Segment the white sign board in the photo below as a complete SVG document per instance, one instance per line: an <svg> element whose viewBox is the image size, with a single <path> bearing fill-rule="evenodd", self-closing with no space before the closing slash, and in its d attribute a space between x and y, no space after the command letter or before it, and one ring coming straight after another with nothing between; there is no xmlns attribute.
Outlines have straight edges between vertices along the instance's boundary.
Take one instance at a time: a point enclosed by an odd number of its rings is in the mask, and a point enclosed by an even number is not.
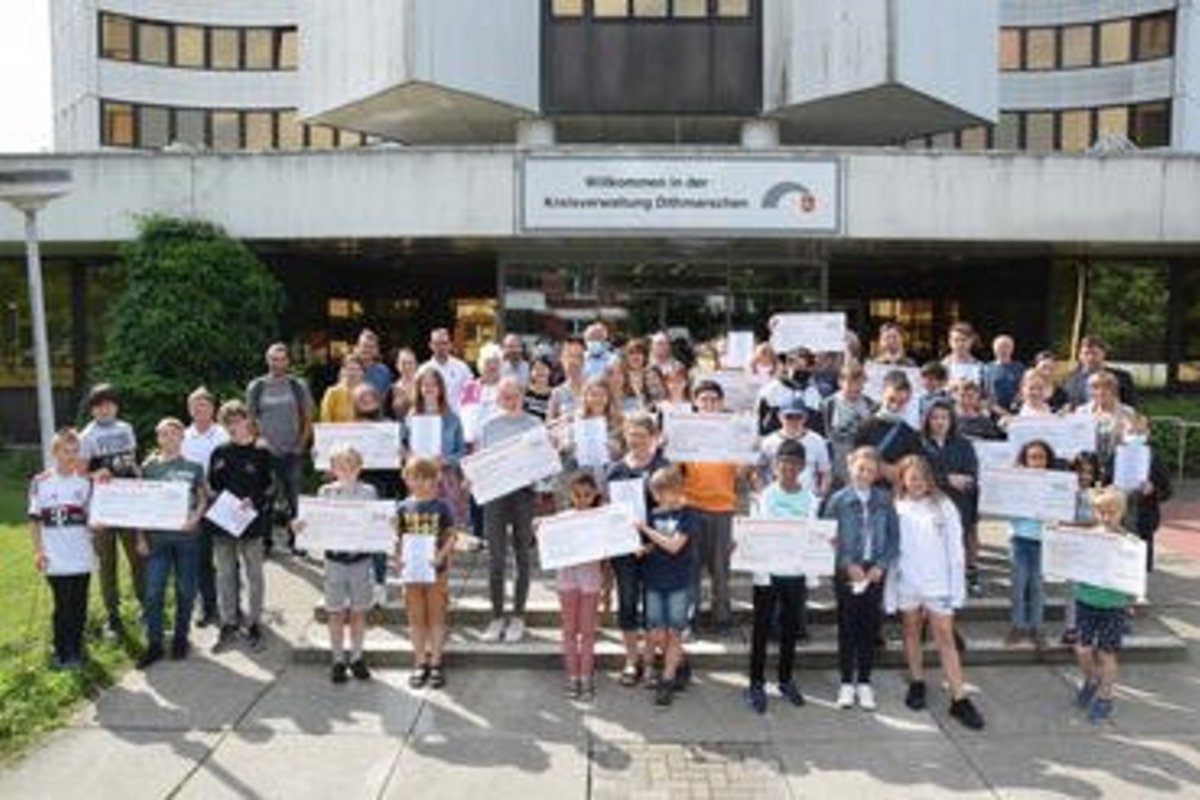
<svg viewBox="0 0 1200 800"><path fill-rule="evenodd" d="M612 505L584 511L565 511L556 515L540 519L537 525L537 541L540 565L544 569L554 569L599 561L636 552L641 546L641 537L631 522L627 507L621 505Z"/></svg>
<svg viewBox="0 0 1200 800"><path fill-rule="evenodd" d="M181 481L141 480L137 479L112 479L95 483L89 509L89 525L98 527L168 531L181 531L187 523L191 484Z"/></svg>
<svg viewBox="0 0 1200 800"><path fill-rule="evenodd" d="M314 467L319 470L329 470L329 454L339 446L350 446L362 457L364 469L399 469L401 464L401 427L395 422L379 422L317 423L313 425L314 437L312 452Z"/></svg>
<svg viewBox="0 0 1200 800"><path fill-rule="evenodd" d="M1071 459L1081 452L1095 452L1097 444L1096 421L1091 415L1074 414L1065 416L1050 415L1040 416L1014 416L1008 421L1008 440L1018 450L1029 441L1040 440L1049 444L1058 459Z"/></svg>
<svg viewBox="0 0 1200 800"><path fill-rule="evenodd" d="M749 464L756 464L759 458L756 420L751 415L743 414L708 413L671 413L664 415L664 437L666 441L665 455L671 462L719 462Z"/></svg>
<svg viewBox="0 0 1200 800"><path fill-rule="evenodd" d="M1057 522L1073 520L1075 516L1078 479L1074 472L1041 469L981 467L979 481L980 489L979 510L981 514L1008 517L1029 518Z"/></svg>
<svg viewBox="0 0 1200 800"><path fill-rule="evenodd" d="M813 578L833 575L836 558L834 543L836 536L836 520L792 519L766 519L737 517L733 521L733 540L736 545L731 557L731 570L742 572L787 575L803 575Z"/></svg>
<svg viewBox="0 0 1200 800"><path fill-rule="evenodd" d="M1071 580L1117 591L1139 598L1145 598L1147 585L1146 566L1146 543L1130 535L1109 533L1097 528L1084 528L1069 526L1049 526L1043 531L1042 546L1042 565L1045 578L1052 580Z"/></svg>
<svg viewBox="0 0 1200 800"><path fill-rule="evenodd" d="M393 550L396 536L395 522L396 508L394 501L333 499L301 496L298 500L296 547L312 551L367 552L372 553L380 552L389 553Z"/></svg>
<svg viewBox="0 0 1200 800"><path fill-rule="evenodd" d="M538 427L508 438L463 458L460 465L470 485L470 490L477 503L483 504L561 472L563 467L558 453L554 448L544 427Z"/></svg>
<svg viewBox="0 0 1200 800"><path fill-rule="evenodd" d="M845 349L846 327L846 317L844 312L811 312L807 313L789 313L773 315L768 323L771 333L771 345L776 353L785 353L798 347L804 347L814 352L841 352Z"/></svg>

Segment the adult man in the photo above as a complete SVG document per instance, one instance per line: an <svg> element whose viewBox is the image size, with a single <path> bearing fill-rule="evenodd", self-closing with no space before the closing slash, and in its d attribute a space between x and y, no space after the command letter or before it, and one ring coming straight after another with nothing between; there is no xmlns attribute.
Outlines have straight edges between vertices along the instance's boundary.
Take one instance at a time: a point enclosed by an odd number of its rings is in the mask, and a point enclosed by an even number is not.
<svg viewBox="0 0 1200 800"><path fill-rule="evenodd" d="M616 357L610 348L608 328L601 322L594 322L587 327L584 332L585 354L583 373L585 380L603 376L606 370Z"/></svg>
<svg viewBox="0 0 1200 800"><path fill-rule="evenodd" d="M286 344L278 342L268 346L265 358L268 369L266 374L251 381L246 390L247 405L262 437L271 453L271 460L276 492L282 492L286 503L289 547L296 553L290 523L296 516L301 474L301 461L305 449L311 438L314 404L306 382L290 373L290 358ZM271 536L267 535L264 550L269 553L271 548Z"/></svg>
<svg viewBox="0 0 1200 800"><path fill-rule="evenodd" d="M1012 359L1015 346L1012 336L1002 334L994 338L992 345L994 360L984 365L982 389L993 405L1007 412L1011 411L1018 394L1022 377L1025 371L1025 365Z"/></svg>
<svg viewBox="0 0 1200 800"><path fill-rule="evenodd" d="M1074 408L1089 404L1088 380L1093 374L1103 371L1109 372L1117 379L1120 402L1126 406L1137 407L1137 393L1132 377L1128 372L1106 364L1108 346L1099 336L1087 335L1080 340L1077 366L1067 377L1063 386L1069 405Z"/></svg>
<svg viewBox="0 0 1200 800"><path fill-rule="evenodd" d="M508 333L502 338L502 350L501 376L515 378L523 388L529 383L529 365L524 356L524 348L519 336L514 333Z"/></svg>
<svg viewBox="0 0 1200 800"><path fill-rule="evenodd" d="M391 372L387 365L380 360L380 344L378 335L370 329L364 328L360 333L356 345L355 352L362 364L365 380L373 386L381 397L386 397L392 383L393 377Z"/></svg>
<svg viewBox="0 0 1200 800"><path fill-rule="evenodd" d="M431 357L422 367L429 365L438 370L445 384L447 398L453 410L457 413L463 388L473 375L468 365L453 355L451 350L452 342L449 332L446 328L436 328L431 332L429 342Z"/></svg>
<svg viewBox="0 0 1200 800"><path fill-rule="evenodd" d="M188 396L187 407L191 423L184 433L181 452L184 459L200 466L206 478L212 453L220 445L230 440L225 427L215 424L216 405L214 396L206 387L199 387ZM197 577L201 606L197 627L205 627L217 621L217 600L213 550L213 524L202 518L198 534L198 570Z"/></svg>
<svg viewBox="0 0 1200 800"><path fill-rule="evenodd" d="M916 366L915 361L907 356L904 348L903 333L899 324L895 322L886 322L880 328L876 355L872 360L878 363L899 366Z"/></svg>

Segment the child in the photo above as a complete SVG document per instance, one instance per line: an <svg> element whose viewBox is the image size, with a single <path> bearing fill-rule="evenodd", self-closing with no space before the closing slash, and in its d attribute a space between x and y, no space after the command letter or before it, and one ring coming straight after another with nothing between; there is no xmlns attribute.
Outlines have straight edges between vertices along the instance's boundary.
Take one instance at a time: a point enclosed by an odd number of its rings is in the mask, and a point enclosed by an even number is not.
<svg viewBox="0 0 1200 800"><path fill-rule="evenodd" d="M264 590L263 563L265 553L263 543L270 526L270 495L273 475L270 452L257 441L257 427L250 417L248 408L241 401L233 400L222 404L218 414L219 422L228 432L229 440L214 450L209 462L209 485L214 496L227 491L255 510L259 516L237 538L213 524L212 537L215 561L220 629L212 653L218 654L230 648L236 639L239 613L239 589L243 572L247 593L245 617L247 641L253 651L262 647L260 624Z"/></svg>
<svg viewBox="0 0 1200 800"><path fill-rule="evenodd" d="M781 696L797 707L806 703L799 687L793 680L793 667L798 633L805 613L807 585L805 576L782 572L754 576L753 603L753 623L750 662L750 684L745 693L745 701L757 713L764 713L767 706L765 683L766 645L772 618L778 607L781 628L778 670L778 689ZM758 515L767 518L810 518L816 515L817 501L811 491L801 485L800 478L805 469L805 448L798 441L786 440L778 448L775 467L776 480L765 488L758 499Z"/></svg>
<svg viewBox="0 0 1200 800"><path fill-rule="evenodd" d="M644 571L646 590L646 620L651 646L664 654L663 670L655 688L655 704L661 706L671 705L673 692L682 687L676 685L683 658L682 634L688 623L689 588L692 572L691 542L700 526L693 512L684 505L684 478L676 467L665 467L657 470L650 476L649 485L656 507L648 513L649 521L638 525L647 543Z"/></svg>
<svg viewBox="0 0 1200 800"><path fill-rule="evenodd" d="M366 615L373 603L373 554L368 552L325 551L324 600L326 608L332 655L331 681L336 684L347 683L349 671L358 681L371 678L363 655ZM330 453L330 468L335 480L320 487L318 497L325 499L356 500L377 500L375 487L360 480L362 457L353 447L337 446ZM349 623L351 650L347 661L344 641L346 624ZM299 533L302 523L293 523L293 528Z"/></svg>
<svg viewBox="0 0 1200 800"><path fill-rule="evenodd" d="M836 520L838 533L834 585L837 604L838 632L838 653L841 682L836 702L839 708L851 708L857 703L863 710L874 711L876 706L871 680L876 641L880 626L883 580L897 553L899 540L898 520L888 491L875 485L879 477L881 464L879 452L872 447L859 447L851 453L848 462L850 483L831 496L824 507L822 516Z"/></svg>
<svg viewBox="0 0 1200 800"><path fill-rule="evenodd" d="M793 441L801 445L805 452L805 484L819 497L826 496L832 485L832 469L828 442L823 436L807 428L808 410L803 400L798 399L778 410L782 427L764 438L760 444L760 475L764 483L769 483L777 477L771 474L781 443Z"/></svg>
<svg viewBox="0 0 1200 800"><path fill-rule="evenodd" d="M947 368L942 362L933 361L925 364L921 367L920 374L923 390L918 407L920 419L924 419L931 405L936 402L949 402L952 406L953 400L948 384L949 379Z"/></svg>
<svg viewBox="0 0 1200 800"><path fill-rule="evenodd" d="M404 428L401 423L386 419L383 414L382 395L369 381L364 380L351 390L351 403L355 422L381 423L388 422L399 426L402 440ZM360 476L360 480L373 486L379 500L396 500L400 489L401 471L397 468L364 469ZM386 553L374 553L372 559L374 584L373 589L373 606L379 608L391 605L386 582L388 557Z"/></svg>
<svg viewBox="0 0 1200 800"><path fill-rule="evenodd" d="M839 391L822 402L822 415L825 431L832 450L833 485L839 487L847 482L847 458L854 445L855 438L859 429L876 411L876 404L864 395L865 375L860 364L848 360L839 373Z"/></svg>
<svg viewBox="0 0 1200 800"><path fill-rule="evenodd" d="M413 457L404 468L404 477L410 496L398 504L399 536L397 554L402 572L405 538L425 536L432 538L434 580L430 583L404 582L405 605L413 648L414 668L409 680L410 688L422 688L427 684L435 689L442 688L446 683L442 662L442 654L446 631L446 611L448 603L448 570L455 539L454 524L449 507L438 498L440 470L436 461L426 457Z"/></svg>
<svg viewBox="0 0 1200 800"><path fill-rule="evenodd" d="M594 696L594 650L597 620L597 609L602 580L602 563L597 561L561 568L557 574L557 588L561 612L563 657L567 680L567 694L572 699L592 700ZM590 472L581 471L574 474L569 483L570 500L574 510L583 510L599 506L602 499L597 481Z"/></svg>
<svg viewBox="0 0 1200 800"><path fill-rule="evenodd" d="M29 516L35 568L45 575L53 594L53 637L54 649L51 668L73 670L80 668L84 659L83 638L87 614L88 588L95 558L90 533L86 526L91 490L90 481L80 473L80 437L74 429L62 428L54 435L51 444L56 466L32 478L29 488Z"/></svg>
<svg viewBox="0 0 1200 800"><path fill-rule="evenodd" d="M989 410L984 406L982 392L979 385L972 381L966 380L953 384L952 389L956 402L955 411L957 426L961 434L969 440L1004 440L1005 435Z"/></svg>
<svg viewBox="0 0 1200 800"><path fill-rule="evenodd" d="M984 720L966 694L962 667L954 636L954 610L965 605L966 587L964 578L965 554L961 521L955 503L938 489L931 464L924 457L908 456L901 463L896 509L900 534L899 554L886 587L888 612L901 611L903 619L904 647L910 678L905 704L914 711L926 708L926 689L923 666L922 626L927 623L937 646L941 665L951 693L950 715L971 730L983 729Z"/></svg>
<svg viewBox="0 0 1200 800"><path fill-rule="evenodd" d="M1079 525L1091 526L1096 522L1092 502L1093 489L1097 488L1099 469L1098 457L1092 452L1080 452L1070 464L1077 476L1078 484L1074 522ZM1073 647L1078 641L1074 584L1067 581L1066 588L1066 603L1064 611L1065 620L1063 633L1060 641L1064 645Z"/></svg>
<svg viewBox="0 0 1200 800"><path fill-rule="evenodd" d="M1045 638L1042 630L1044 614L1044 593L1041 566L1041 543L1043 522L1035 518L1015 517L1010 519L1011 537L1010 556L1011 560L1012 626L1005 638L1005 644L1013 646L1027 639L1038 649L1045 647ZM1029 469L1050 469L1055 460L1052 448L1043 440L1032 440L1021 446L1016 459L1016 466Z"/></svg>
<svg viewBox="0 0 1200 800"><path fill-rule="evenodd" d="M919 426L919 420L913 422L911 428L908 419L911 399L911 386L905 373L899 370L892 370L884 376L882 390L882 402L875 415L861 425L854 440L855 448L869 447L875 450L879 461L877 473L881 488L888 488L898 480L897 464L906 455L922 455L923 448L920 436L914 428Z"/></svg>
<svg viewBox="0 0 1200 800"><path fill-rule="evenodd" d="M1112 715L1114 690L1118 671L1118 655L1128 623L1128 610L1132 597L1119 592L1079 582L1075 587L1079 638L1075 650L1082 677L1076 696L1077 707L1087 710L1089 720L1098 724ZM1121 521L1126 509L1125 494L1114 487L1106 487L1094 493L1093 504L1101 535L1131 535L1122 529Z"/></svg>
<svg viewBox="0 0 1200 800"><path fill-rule="evenodd" d="M188 483L189 493L188 517L181 530L137 531L137 545L139 554L146 558L146 596L145 619L148 643L147 649L137 663L138 669L145 669L163 657L163 623L165 592L169 573L174 572L175 600L174 632L170 654L174 660L185 659L189 651L188 634L196 591L199 556L198 526L207 505L207 494L203 468L181 456L181 448L185 428L181 421L170 416L160 421L155 429L159 451L143 464L141 474L146 480L179 481Z"/></svg>

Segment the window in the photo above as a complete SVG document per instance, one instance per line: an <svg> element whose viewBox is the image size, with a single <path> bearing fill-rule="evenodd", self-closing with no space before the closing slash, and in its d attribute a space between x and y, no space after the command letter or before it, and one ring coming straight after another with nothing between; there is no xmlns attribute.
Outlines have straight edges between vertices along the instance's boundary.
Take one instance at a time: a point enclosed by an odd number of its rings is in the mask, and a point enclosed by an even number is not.
<svg viewBox="0 0 1200 800"><path fill-rule="evenodd" d="M133 107L129 104L121 103L101 102L103 124L101 142L105 146L134 147L134 122Z"/></svg>
<svg viewBox="0 0 1200 800"><path fill-rule="evenodd" d="M140 106L137 112L137 122L138 126L137 145L144 148L162 148L170 144L170 113L168 109L160 106Z"/></svg>
<svg viewBox="0 0 1200 800"><path fill-rule="evenodd" d="M362 144L362 135L358 132L342 130L338 134L338 139L337 146L344 149L360 147Z"/></svg>
<svg viewBox="0 0 1200 800"><path fill-rule="evenodd" d="M201 109L177 109L175 113L175 141L196 147L202 147L206 145L207 137L207 113Z"/></svg>
<svg viewBox="0 0 1200 800"><path fill-rule="evenodd" d="M105 58L127 61L133 61L133 21L126 17L110 14L101 14L101 56Z"/></svg>
<svg viewBox="0 0 1200 800"><path fill-rule="evenodd" d="M1156 59L1171 56L1173 51L1174 23L1173 14L1167 13L1140 18L1136 24L1136 57L1139 61Z"/></svg>
<svg viewBox="0 0 1200 800"><path fill-rule="evenodd" d="M272 70L275 65L274 42L275 38L273 29L253 28L244 31L245 45L245 70Z"/></svg>
<svg viewBox="0 0 1200 800"><path fill-rule="evenodd" d="M1013 28L1001 29L999 36L999 68L1004 71L1012 71L1021 69L1021 30Z"/></svg>
<svg viewBox="0 0 1200 800"><path fill-rule="evenodd" d="M212 145L214 149L223 150L233 150L242 148L240 114L235 111L214 111L211 116L212 126Z"/></svg>
<svg viewBox="0 0 1200 800"><path fill-rule="evenodd" d="M1002 150L1017 150L1020 145L1019 133L1020 129L1020 115L1016 113L1002 112L999 117L994 136L994 148Z"/></svg>
<svg viewBox="0 0 1200 800"><path fill-rule="evenodd" d="M982 150L987 149L988 143L988 128L981 125L965 129L959 132L959 145L962 150Z"/></svg>
<svg viewBox="0 0 1200 800"><path fill-rule="evenodd" d="M298 32L294 29L285 29L280 31L279 44L279 68L283 70L294 70L298 68Z"/></svg>
<svg viewBox="0 0 1200 800"><path fill-rule="evenodd" d="M205 32L203 27L185 25L179 25L174 27L174 36L175 66L194 68L202 68L206 66L205 39Z"/></svg>
<svg viewBox="0 0 1200 800"><path fill-rule="evenodd" d="M948 132L935 135L931 137L931 147L935 149L953 149L955 145L955 136L954 132Z"/></svg>
<svg viewBox="0 0 1200 800"><path fill-rule="evenodd" d="M137 27L138 61L144 63L166 65L170 63L169 28L165 25L143 22L138 22Z"/></svg>
<svg viewBox="0 0 1200 800"><path fill-rule="evenodd" d="M593 0L593 16L599 18L615 18L628 16L628 0Z"/></svg>
<svg viewBox="0 0 1200 800"><path fill-rule="evenodd" d="M297 112L293 110L279 112L278 118L278 145L280 149L289 150L295 150L302 149L304 145L304 137L303 128L299 121Z"/></svg>
<svg viewBox="0 0 1200 800"><path fill-rule="evenodd" d="M1092 25L1066 26L1062 31L1062 51L1061 66L1065 68L1086 67L1091 66L1094 61L1094 29Z"/></svg>
<svg viewBox="0 0 1200 800"><path fill-rule="evenodd" d="M648 18L661 18L667 16L668 4L667 0L633 0L633 14L635 17Z"/></svg>
<svg viewBox="0 0 1200 800"><path fill-rule="evenodd" d="M707 16L708 8L708 0L674 0L673 5L673 15L678 18L703 18Z"/></svg>
<svg viewBox="0 0 1200 800"><path fill-rule="evenodd" d="M245 112L244 126L245 132L245 148L249 150L268 150L274 148L274 115L268 111Z"/></svg>
<svg viewBox="0 0 1200 800"><path fill-rule="evenodd" d="M1057 65L1057 31L1052 28L1026 29L1025 56L1025 69L1030 70L1044 70L1055 69Z"/></svg>
<svg viewBox="0 0 1200 800"><path fill-rule="evenodd" d="M335 130L331 127L315 125L317 126L306 126L308 134L308 147L311 149L332 149L335 145Z"/></svg>
<svg viewBox="0 0 1200 800"><path fill-rule="evenodd" d="M1126 63L1131 60L1132 25L1129 19L1103 23L1100 27L1100 41L1099 64L1104 65Z"/></svg>
<svg viewBox="0 0 1200 800"><path fill-rule="evenodd" d="M1027 112L1025 116L1024 137L1024 149L1036 152L1044 152L1053 150L1055 145L1055 121L1053 112Z"/></svg>
<svg viewBox="0 0 1200 800"><path fill-rule="evenodd" d="M236 70L241 68L241 53L240 30L230 28L213 28L210 32L210 40L211 56L210 60L211 68L217 70Z"/></svg>
<svg viewBox="0 0 1200 800"><path fill-rule="evenodd" d="M1167 147L1170 143L1170 122L1169 103L1165 101L1139 104L1133 107L1130 131L1130 139L1140 148Z"/></svg>
<svg viewBox="0 0 1200 800"><path fill-rule="evenodd" d="M1117 134L1128 139L1129 131L1129 111L1127 106L1113 106L1099 109L1097 116L1097 136L1109 134Z"/></svg>
<svg viewBox="0 0 1200 800"><path fill-rule="evenodd" d="M553 0L551 12L554 17L581 17L583 14L583 0Z"/></svg>
<svg viewBox="0 0 1200 800"><path fill-rule="evenodd" d="M1061 111L1060 121L1061 131L1060 150L1075 152L1087 150L1092 145L1092 113L1088 109Z"/></svg>
<svg viewBox="0 0 1200 800"><path fill-rule="evenodd" d="M750 0L718 0L717 7L717 14L720 17L733 18L744 18L750 16Z"/></svg>

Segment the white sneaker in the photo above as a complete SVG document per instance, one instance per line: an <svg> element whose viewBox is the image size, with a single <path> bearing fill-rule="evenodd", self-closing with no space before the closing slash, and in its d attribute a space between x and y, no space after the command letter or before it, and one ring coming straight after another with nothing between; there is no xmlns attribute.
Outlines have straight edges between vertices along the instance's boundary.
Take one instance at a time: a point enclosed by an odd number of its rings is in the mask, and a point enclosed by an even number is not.
<svg viewBox="0 0 1200 800"><path fill-rule="evenodd" d="M373 588L373 606L380 608L384 607L387 602L388 595L386 586L382 584L375 584Z"/></svg>
<svg viewBox="0 0 1200 800"><path fill-rule="evenodd" d="M504 638L506 623L503 618L495 618L489 624L481 636L481 641L488 643L498 643Z"/></svg>
<svg viewBox="0 0 1200 800"><path fill-rule="evenodd" d="M853 707L855 702L855 688L853 684L843 683L839 689L836 702L837 707L843 709L849 709Z"/></svg>
<svg viewBox="0 0 1200 800"><path fill-rule="evenodd" d="M869 684L858 684L856 687L856 694L858 706L864 710L869 711L875 711L877 706L872 686Z"/></svg>
<svg viewBox="0 0 1200 800"><path fill-rule="evenodd" d="M525 624L522 618L515 617L510 620L508 625L504 632L503 641L507 643L518 643L523 639L525 632Z"/></svg>

